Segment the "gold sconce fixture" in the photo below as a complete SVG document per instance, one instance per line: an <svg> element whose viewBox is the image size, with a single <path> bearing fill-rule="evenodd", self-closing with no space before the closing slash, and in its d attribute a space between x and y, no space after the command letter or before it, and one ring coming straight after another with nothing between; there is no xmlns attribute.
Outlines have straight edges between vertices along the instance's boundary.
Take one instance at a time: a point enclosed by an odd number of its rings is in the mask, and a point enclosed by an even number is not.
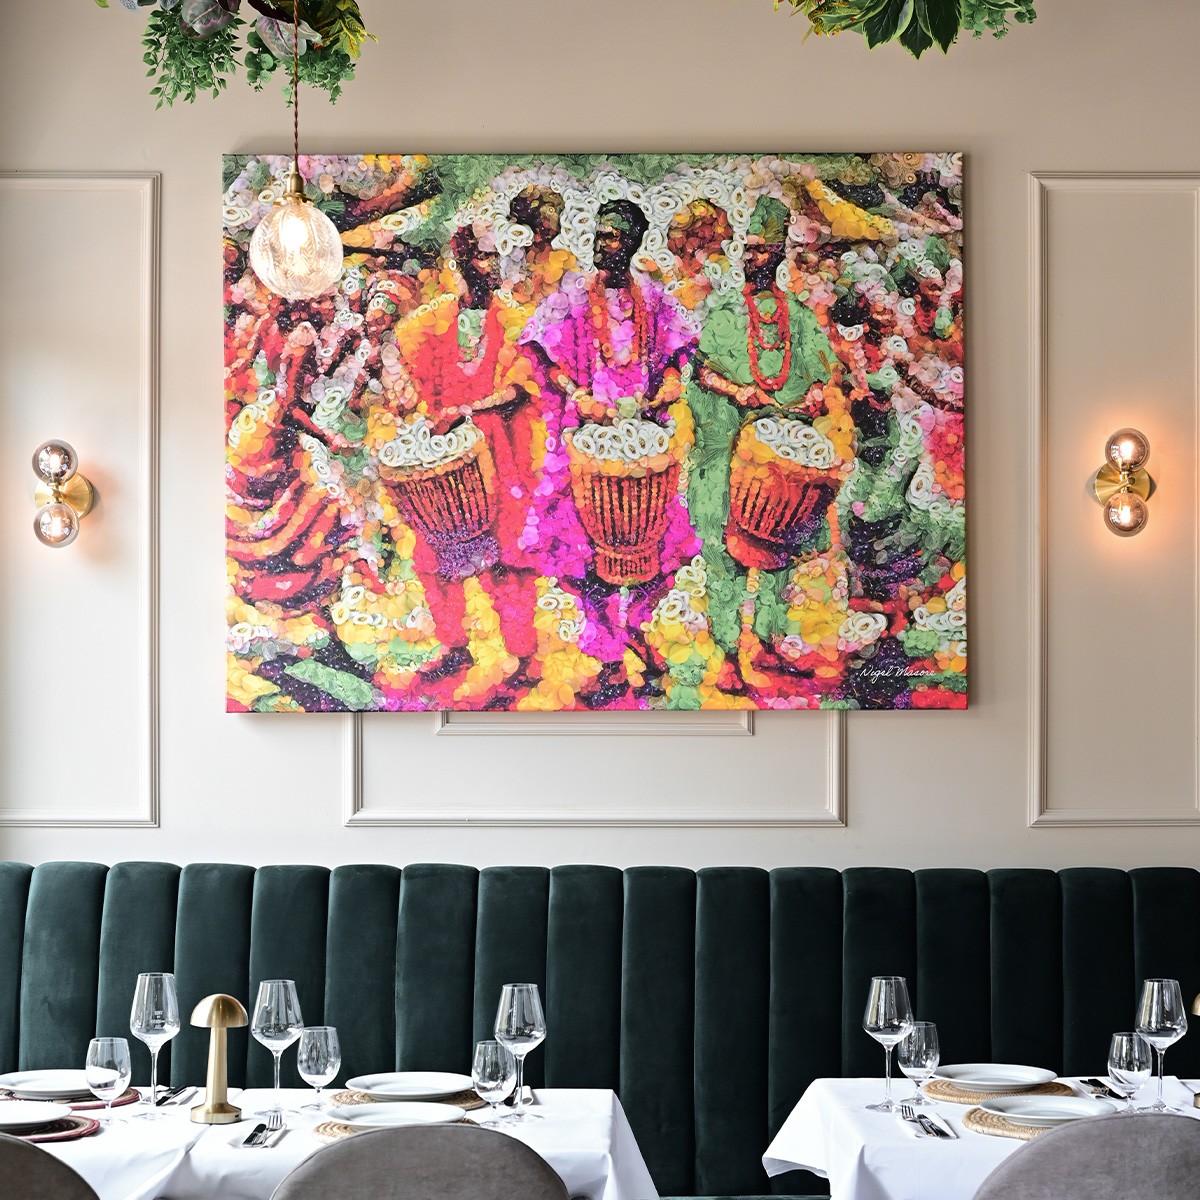
<svg viewBox="0 0 1200 1200"><path fill-rule="evenodd" d="M1105 447L1106 463L1095 473L1092 490L1096 500L1103 506L1105 526L1116 535L1126 537L1135 535L1145 527L1148 517L1147 501L1153 489L1153 481L1144 467L1149 455L1149 444L1144 434L1130 426L1118 430L1107 439Z"/></svg>
<svg viewBox="0 0 1200 1200"><path fill-rule="evenodd" d="M234 1123L240 1119L242 1110L228 1103L228 1056L227 1029L247 1026L248 1016L245 1007L233 996L219 993L205 997L195 1007L191 1016L191 1025L210 1028L210 1042L204 1103L191 1109L190 1118L193 1123L214 1124Z"/></svg>
<svg viewBox="0 0 1200 1200"><path fill-rule="evenodd" d="M49 547L63 547L75 540L81 519L91 510L94 502L94 490L91 483L78 472L78 455L67 442L51 440L44 443L35 450L32 460L33 469L39 480L34 493L34 500L38 507L34 520L34 532L40 542Z"/></svg>

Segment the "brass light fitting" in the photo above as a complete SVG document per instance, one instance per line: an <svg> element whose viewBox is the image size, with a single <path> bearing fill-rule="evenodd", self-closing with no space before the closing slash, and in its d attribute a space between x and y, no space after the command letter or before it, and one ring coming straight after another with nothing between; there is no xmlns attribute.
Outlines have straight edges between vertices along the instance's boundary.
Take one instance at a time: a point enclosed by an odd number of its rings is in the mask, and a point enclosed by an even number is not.
<svg viewBox="0 0 1200 1200"><path fill-rule="evenodd" d="M1104 508L1104 524L1116 535L1126 537L1135 535L1145 527L1148 517L1147 501L1155 486L1144 467L1149 455L1149 444L1144 434L1130 426L1118 430L1107 439L1105 447L1106 462L1094 475L1092 488L1095 498Z"/></svg>
<svg viewBox="0 0 1200 1200"><path fill-rule="evenodd" d="M77 537L80 520L90 512L94 502L94 490L91 483L78 472L78 457L75 450L66 442L54 440L41 444L35 451L32 458L33 469L39 481L33 494L38 508L34 521L34 533L45 546L58 547L69 545Z"/></svg>

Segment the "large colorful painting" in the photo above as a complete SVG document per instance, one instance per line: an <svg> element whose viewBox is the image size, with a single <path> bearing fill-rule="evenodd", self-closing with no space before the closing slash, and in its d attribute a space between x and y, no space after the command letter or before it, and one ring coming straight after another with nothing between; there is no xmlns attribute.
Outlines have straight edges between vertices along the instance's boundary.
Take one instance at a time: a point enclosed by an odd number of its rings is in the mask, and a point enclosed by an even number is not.
<svg viewBox="0 0 1200 1200"><path fill-rule="evenodd" d="M266 292L247 265L250 235L279 192L290 162L282 157L227 157L224 184L227 560L227 707L233 711L965 708L966 696L961 156L950 152L863 155L345 155L302 159L308 192L342 231L346 268L335 292L295 303Z"/></svg>

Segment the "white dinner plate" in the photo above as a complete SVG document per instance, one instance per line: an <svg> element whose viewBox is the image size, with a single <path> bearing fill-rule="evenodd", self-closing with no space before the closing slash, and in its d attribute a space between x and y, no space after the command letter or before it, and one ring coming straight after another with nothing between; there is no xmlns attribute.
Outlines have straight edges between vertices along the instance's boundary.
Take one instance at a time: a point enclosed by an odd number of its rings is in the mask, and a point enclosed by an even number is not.
<svg viewBox="0 0 1200 1200"><path fill-rule="evenodd" d="M421 1124L451 1123L460 1120L465 1116L465 1109L445 1104L414 1102L396 1103L374 1103L331 1107L327 1111L328 1119L363 1129L370 1129Z"/></svg>
<svg viewBox="0 0 1200 1200"><path fill-rule="evenodd" d="M1115 1111L1115 1105L1100 1099L1075 1096L1004 1097L984 1102L979 1106L984 1110L1021 1124L1042 1127L1046 1127L1084 1118L1104 1116Z"/></svg>
<svg viewBox="0 0 1200 1200"><path fill-rule="evenodd" d="M20 1094L22 1098L51 1100L81 1097L93 1098L87 1084L85 1072L80 1069L44 1069L9 1073L0 1076L0 1087Z"/></svg>
<svg viewBox="0 0 1200 1200"><path fill-rule="evenodd" d="M11 1131L31 1128L49 1124L71 1115L72 1111L68 1105L33 1101L11 1100L0 1102L0 1131Z"/></svg>
<svg viewBox="0 0 1200 1200"><path fill-rule="evenodd" d="M376 1097L399 1100L433 1100L474 1088L470 1076L446 1072L388 1072L365 1075L349 1079L345 1087Z"/></svg>
<svg viewBox="0 0 1200 1200"><path fill-rule="evenodd" d="M967 1063L940 1067L935 1073L935 1078L972 1091L1013 1092L1051 1082L1057 1078L1055 1071L1014 1064L990 1063Z"/></svg>

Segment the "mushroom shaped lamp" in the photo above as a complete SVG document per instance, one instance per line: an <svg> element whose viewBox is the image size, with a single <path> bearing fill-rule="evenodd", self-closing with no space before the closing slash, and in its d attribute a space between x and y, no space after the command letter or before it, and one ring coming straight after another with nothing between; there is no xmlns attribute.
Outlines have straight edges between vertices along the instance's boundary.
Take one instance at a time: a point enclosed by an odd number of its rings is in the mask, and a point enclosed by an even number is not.
<svg viewBox="0 0 1200 1200"><path fill-rule="evenodd" d="M191 1108L191 1122L209 1124L223 1124L237 1122L241 1116L241 1110L227 1102L228 1079L227 1074L227 1029L244 1027L249 1023L246 1008L235 997L225 994L213 994L202 999L193 1010L190 1021L193 1026L210 1028L210 1043L204 1104Z"/></svg>

